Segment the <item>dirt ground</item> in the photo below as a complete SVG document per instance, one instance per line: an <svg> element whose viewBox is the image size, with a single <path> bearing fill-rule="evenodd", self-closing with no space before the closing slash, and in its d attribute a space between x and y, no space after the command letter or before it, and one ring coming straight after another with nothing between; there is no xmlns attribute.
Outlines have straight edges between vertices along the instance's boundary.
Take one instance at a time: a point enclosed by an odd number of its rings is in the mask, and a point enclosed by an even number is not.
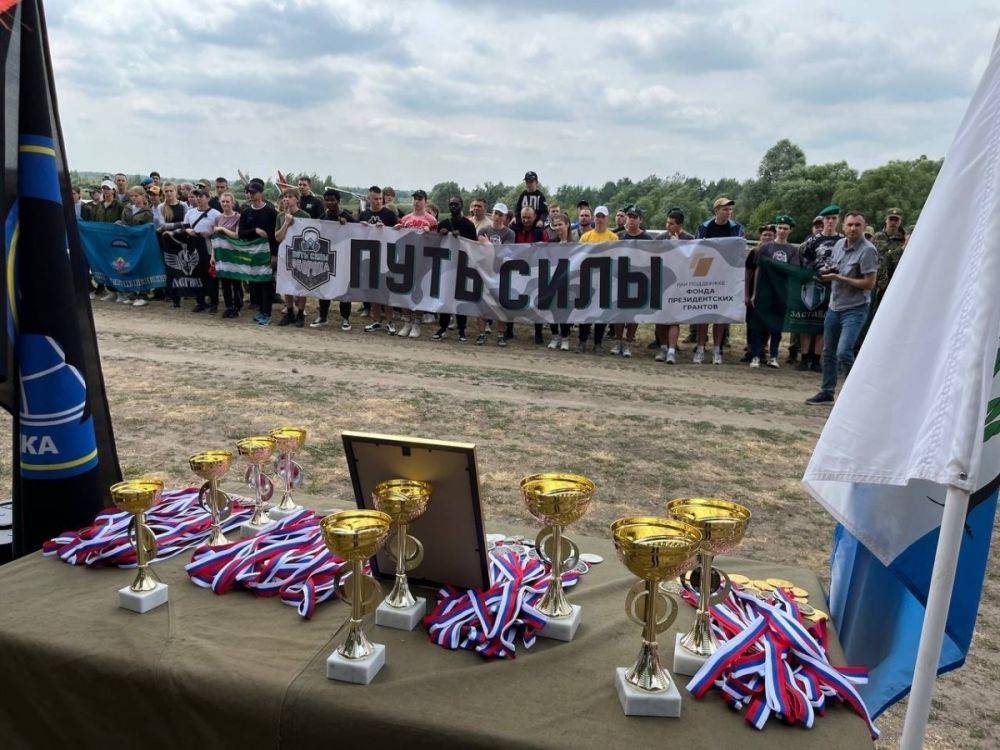
<svg viewBox="0 0 1000 750"><path fill-rule="evenodd" d="M720 496L746 504L755 515L750 534L736 554L806 567L828 580L828 558L833 523L830 516L806 495L799 481L829 409L803 404L818 388L818 374L793 372L791 368L751 370L737 362L742 352L743 330L736 327L725 366L690 365L691 345L685 345L677 367L655 363L645 347L652 333L644 329L633 359L551 351L533 345L530 326L520 326L510 347L461 345L453 332L446 342L430 341L428 325L419 341L362 332L363 318L356 318L353 332L256 326L248 315L233 321L155 303L139 309L95 301L95 315L122 467L128 477L153 472L175 487L192 483L186 456L200 449L231 446L237 438L284 424L304 425L310 432L304 457L307 493L339 499L350 499L351 490L340 438L341 430L359 430L475 442L487 523L531 522L518 494L518 480L527 473L559 469L584 473L599 489L588 515L577 525L581 532L604 536L612 519L628 513L661 511L665 500L681 496ZM936 748L1000 747L1000 706L995 699L1000 678L999 567L994 556L990 563L977 632L966 667L939 680L927 745ZM906 702L881 716L882 747L896 747ZM10 482L9 453L0 452L0 470Z"/></svg>

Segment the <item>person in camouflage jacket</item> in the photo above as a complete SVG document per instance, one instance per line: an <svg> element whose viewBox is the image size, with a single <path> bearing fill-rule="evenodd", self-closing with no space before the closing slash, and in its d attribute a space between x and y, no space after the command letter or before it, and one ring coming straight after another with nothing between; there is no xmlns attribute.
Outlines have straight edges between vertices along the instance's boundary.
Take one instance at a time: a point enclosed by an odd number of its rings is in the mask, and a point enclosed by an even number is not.
<svg viewBox="0 0 1000 750"><path fill-rule="evenodd" d="M873 242L879 254L879 268L875 290L875 303L877 307L891 280L892 276L905 248L907 237L902 225L902 211L897 208L892 208L887 212L884 229L874 235Z"/></svg>

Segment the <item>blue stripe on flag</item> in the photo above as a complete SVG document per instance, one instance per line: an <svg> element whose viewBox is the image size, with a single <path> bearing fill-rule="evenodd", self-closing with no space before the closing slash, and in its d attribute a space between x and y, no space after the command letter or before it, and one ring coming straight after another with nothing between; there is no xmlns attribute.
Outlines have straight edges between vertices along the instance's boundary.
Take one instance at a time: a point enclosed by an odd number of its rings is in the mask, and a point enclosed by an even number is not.
<svg viewBox="0 0 1000 750"><path fill-rule="evenodd" d="M831 611L848 663L867 666L870 670L869 683L858 688L874 719L908 693L911 685L939 531L935 529L910 546L887 567L841 525L835 531L832 559ZM976 505L967 516L966 525L938 670L939 674L960 667L964 662L974 630L997 504L997 491L995 487L991 495Z"/></svg>

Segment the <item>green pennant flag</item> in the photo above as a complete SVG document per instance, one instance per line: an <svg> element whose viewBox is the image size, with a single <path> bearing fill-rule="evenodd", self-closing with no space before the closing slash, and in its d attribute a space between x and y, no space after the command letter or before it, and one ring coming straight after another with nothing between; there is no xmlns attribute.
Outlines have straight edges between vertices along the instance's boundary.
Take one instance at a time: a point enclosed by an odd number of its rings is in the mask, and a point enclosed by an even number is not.
<svg viewBox="0 0 1000 750"><path fill-rule="evenodd" d="M817 280L814 269L797 266L764 258L758 262L755 298L750 325L758 330L779 331L813 335L822 333L829 299L830 286Z"/></svg>
<svg viewBox="0 0 1000 750"><path fill-rule="evenodd" d="M210 239L215 259L216 274L220 278L251 282L270 281L272 277L270 248L267 240L263 238L247 241L231 238L219 232Z"/></svg>

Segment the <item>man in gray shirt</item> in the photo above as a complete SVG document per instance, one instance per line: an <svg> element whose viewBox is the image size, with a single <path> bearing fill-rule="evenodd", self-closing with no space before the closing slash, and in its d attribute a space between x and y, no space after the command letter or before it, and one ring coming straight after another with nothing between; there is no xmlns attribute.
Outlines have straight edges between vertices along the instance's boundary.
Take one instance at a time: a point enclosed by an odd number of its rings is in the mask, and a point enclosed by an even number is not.
<svg viewBox="0 0 1000 750"><path fill-rule="evenodd" d="M831 284L831 297L824 323L824 345L822 359L822 380L820 392L806 401L810 404L833 403L839 366L846 378L854 360L854 346L867 318L870 305L871 290L875 286L878 268L878 254L873 244L864 238L865 216L858 212L849 212L845 217L843 227L845 237L836 242L829 257L818 270L822 282Z"/></svg>

